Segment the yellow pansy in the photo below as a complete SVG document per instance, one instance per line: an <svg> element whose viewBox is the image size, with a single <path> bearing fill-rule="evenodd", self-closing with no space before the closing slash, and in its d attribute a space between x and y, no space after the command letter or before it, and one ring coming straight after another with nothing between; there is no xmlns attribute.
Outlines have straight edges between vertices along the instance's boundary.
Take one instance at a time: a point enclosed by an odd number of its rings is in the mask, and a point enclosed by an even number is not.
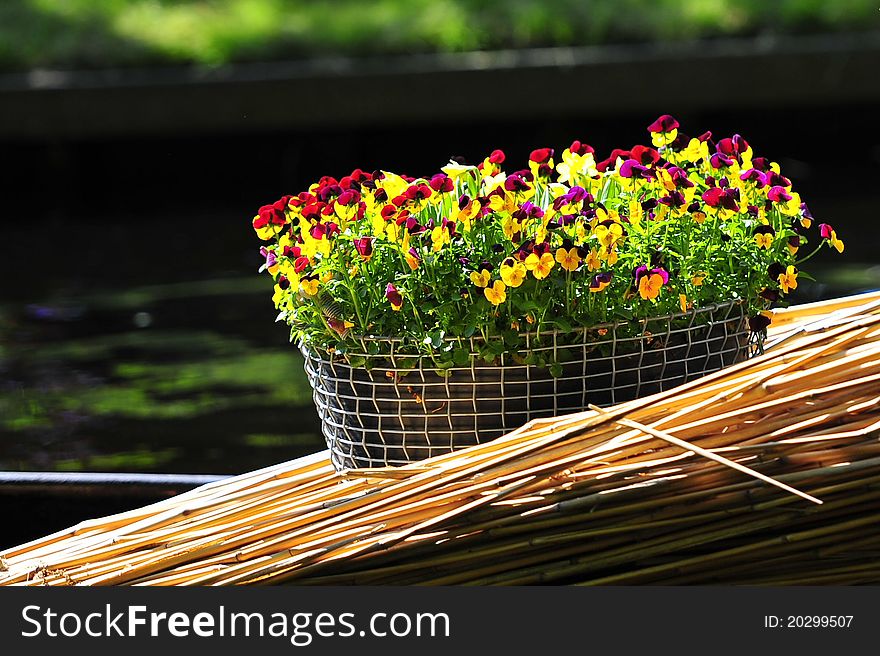
<svg viewBox="0 0 880 656"><path fill-rule="evenodd" d="M319 284L319 281L317 277L312 278L305 278L300 281L300 289L306 294L310 296L314 296L317 292Z"/></svg>
<svg viewBox="0 0 880 656"><path fill-rule="evenodd" d="M489 302L496 306L506 301L506 287L505 283L497 279L491 287L487 286L484 290L484 294Z"/></svg>
<svg viewBox="0 0 880 656"><path fill-rule="evenodd" d="M432 229L431 234L431 238L433 246L433 251L437 252L441 250L443 246L451 241L449 230L440 224Z"/></svg>
<svg viewBox="0 0 880 656"><path fill-rule="evenodd" d="M666 132L651 132L652 144L658 148L673 142L676 138L678 133L676 127Z"/></svg>
<svg viewBox="0 0 880 656"><path fill-rule="evenodd" d="M603 247L610 248L616 243L623 238L623 227L618 223L613 223L610 225L601 225L596 226L594 233Z"/></svg>
<svg viewBox="0 0 880 656"><path fill-rule="evenodd" d="M479 273L475 271L470 273L470 279L476 287L484 288L488 286L491 276L490 272L486 269L482 269Z"/></svg>
<svg viewBox="0 0 880 656"><path fill-rule="evenodd" d="M779 274L778 281L783 293L788 293L791 289L796 289L798 285L797 278L797 270L793 265L789 265L784 273Z"/></svg>
<svg viewBox="0 0 880 656"><path fill-rule="evenodd" d="M701 141L696 138L691 138L686 148L682 152L682 156L688 161L693 163L701 159L709 161L708 141Z"/></svg>
<svg viewBox="0 0 880 656"><path fill-rule="evenodd" d="M517 206L512 193L504 192L499 194L495 194L489 197L489 207L495 212L500 212L511 213L517 210Z"/></svg>
<svg viewBox="0 0 880 656"><path fill-rule="evenodd" d="M526 268L524 264L516 261L511 258L507 258L502 264L500 268L500 273L502 281L508 286L512 288L519 287L524 281L526 274Z"/></svg>
<svg viewBox="0 0 880 656"><path fill-rule="evenodd" d="M505 236L508 240L513 241L516 233L520 231L522 227L521 223L511 215L507 215L502 218L502 229Z"/></svg>
<svg viewBox="0 0 880 656"><path fill-rule="evenodd" d="M656 273L642 275L639 281L639 293L642 299L654 301L659 295L664 282L662 276Z"/></svg>
<svg viewBox="0 0 880 656"><path fill-rule="evenodd" d="M790 192L791 198L784 202L776 204L777 209L782 213L788 216L797 216L800 212L801 199L798 193L794 192ZM810 222L807 218L807 224L803 227L809 227ZM801 217L802 225L804 222L804 217Z"/></svg>
<svg viewBox="0 0 880 656"><path fill-rule="evenodd" d="M581 177L597 175L597 171L593 154L587 151L583 156L576 153L572 153L568 148L562 153L562 161L555 167L559 175L558 181L561 183L568 183L577 182Z"/></svg>
<svg viewBox="0 0 880 656"><path fill-rule="evenodd" d="M587 266L590 271L595 271L599 269L602 265L602 261L596 249L592 249L588 255L585 261Z"/></svg>
<svg viewBox="0 0 880 656"><path fill-rule="evenodd" d="M457 215L457 221L461 222L465 231L469 231L471 227L471 221L480 213L481 207L480 203L475 200L470 200L463 209L460 210Z"/></svg>
<svg viewBox="0 0 880 656"><path fill-rule="evenodd" d="M533 275L538 279L543 279L547 277L555 264L553 257L548 251L539 256L535 253L531 253L525 260L525 266L527 270L532 271Z"/></svg>
<svg viewBox="0 0 880 656"><path fill-rule="evenodd" d="M387 194L389 200L394 198L403 194L409 186L409 183L399 175L382 170L383 178L376 181L376 186L384 190Z"/></svg>
<svg viewBox="0 0 880 656"><path fill-rule="evenodd" d="M566 271L575 271L578 267L580 263L580 260L577 248L572 248L567 250L564 248L559 248L555 254L555 258Z"/></svg>
<svg viewBox="0 0 880 656"><path fill-rule="evenodd" d="M614 265L618 260L618 253L616 249L612 245L612 247L600 250L600 257L609 265Z"/></svg>
<svg viewBox="0 0 880 656"><path fill-rule="evenodd" d="M754 240L756 244L759 248L770 249L773 243L773 235L769 233L765 232L766 233L759 233L754 235Z"/></svg>
<svg viewBox="0 0 880 656"><path fill-rule="evenodd" d="M476 166L459 164L451 160L450 163L440 169L441 171L454 180L463 175L476 170Z"/></svg>

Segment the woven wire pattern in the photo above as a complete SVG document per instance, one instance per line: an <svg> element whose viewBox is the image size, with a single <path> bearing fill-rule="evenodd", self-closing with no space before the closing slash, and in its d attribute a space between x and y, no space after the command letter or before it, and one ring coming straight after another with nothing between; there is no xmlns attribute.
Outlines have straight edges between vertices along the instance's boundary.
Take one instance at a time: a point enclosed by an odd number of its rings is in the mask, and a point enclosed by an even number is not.
<svg viewBox="0 0 880 656"><path fill-rule="evenodd" d="M556 362L559 354L569 354L558 377L552 376L547 368L518 363L511 353L502 354L500 364L485 364L478 356L479 339L454 340L470 350L469 365L440 371L429 357L404 352L399 339L362 338L363 353L349 352L375 361L374 368L353 367L344 362L322 358L305 344L301 345L307 374L333 464L337 470L401 465L494 439L534 419L583 410L589 404L607 406L663 391L752 356L762 350L762 339L748 328L745 304L732 301L682 313L629 322L629 337L623 322L565 332L523 333L525 351L541 353ZM369 341L380 343L382 356L370 355Z"/></svg>

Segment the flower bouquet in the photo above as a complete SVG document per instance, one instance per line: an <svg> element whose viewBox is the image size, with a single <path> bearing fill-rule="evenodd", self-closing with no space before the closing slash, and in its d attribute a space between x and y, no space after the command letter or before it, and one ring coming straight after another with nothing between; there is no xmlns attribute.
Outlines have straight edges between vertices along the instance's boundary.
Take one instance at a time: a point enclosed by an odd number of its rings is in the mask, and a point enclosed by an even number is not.
<svg viewBox="0 0 880 656"><path fill-rule="evenodd" d="M809 210L775 162L754 155L745 138L686 137L673 117L664 114L649 126L651 144L614 151L599 161L591 145L576 140L558 155L551 147L533 150L526 168L505 172L505 154L498 149L475 165L455 160L426 178L358 170L341 178L324 177L305 191L261 207L252 225L263 241L264 270L274 279L274 304L302 350L333 461L338 468L401 464L497 437L533 418L622 401L662 390L743 359L759 347L770 303L784 299L806 274L798 267L825 245L843 252L843 243L829 224L815 226Z"/></svg>

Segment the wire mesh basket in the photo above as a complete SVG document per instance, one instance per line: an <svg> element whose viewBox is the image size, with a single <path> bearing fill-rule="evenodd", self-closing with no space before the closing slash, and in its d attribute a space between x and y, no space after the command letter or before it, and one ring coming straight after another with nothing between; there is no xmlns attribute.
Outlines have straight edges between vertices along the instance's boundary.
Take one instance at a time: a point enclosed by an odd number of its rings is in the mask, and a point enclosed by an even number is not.
<svg viewBox="0 0 880 656"><path fill-rule="evenodd" d="M583 410L589 404L606 406L663 391L747 358L761 350L761 338L749 329L744 303L734 301L682 313L561 332L523 333L525 351L539 354L560 365L553 376L548 368L524 363L518 353L503 353L498 363L487 364L479 358L480 339L457 340L470 351L468 365L442 370L428 357L406 352L400 339L363 338L363 353L348 352L367 359L372 366L354 367L342 361L323 358L306 344L301 344L307 374L333 464L338 470L401 465L492 440L534 419Z"/></svg>

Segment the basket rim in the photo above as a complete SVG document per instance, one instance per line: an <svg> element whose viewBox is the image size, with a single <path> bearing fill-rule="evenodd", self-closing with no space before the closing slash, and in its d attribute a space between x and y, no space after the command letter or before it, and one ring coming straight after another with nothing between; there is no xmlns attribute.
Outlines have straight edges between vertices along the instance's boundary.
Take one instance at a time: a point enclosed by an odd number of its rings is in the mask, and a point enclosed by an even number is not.
<svg viewBox="0 0 880 656"><path fill-rule="evenodd" d="M681 312L671 313L629 320L623 319L598 324L573 326L567 331L556 329L541 331L520 331L516 334L521 338L542 338L576 334L602 330L616 331L619 327L636 323L646 326L649 322L690 318L692 322L698 315L711 313L724 309L728 310L746 303L744 297L718 302ZM397 345L406 343L408 338L370 335L371 336L351 336L347 338L363 345L372 343L376 344ZM480 334L476 334L470 337L456 336L444 336L441 341L445 343L467 344L472 343L484 343L488 341ZM315 352L312 344L307 339L300 339L298 345L300 349ZM489 341L495 341L504 338L500 335L490 335ZM389 352L374 354L364 354L373 357L388 356ZM709 321L698 326L711 325L719 322ZM689 330L696 326L692 323L685 329ZM635 341L641 337L626 338ZM749 329L743 333L755 333ZM744 312L741 318L745 318ZM726 321L738 317L732 317Z"/></svg>

